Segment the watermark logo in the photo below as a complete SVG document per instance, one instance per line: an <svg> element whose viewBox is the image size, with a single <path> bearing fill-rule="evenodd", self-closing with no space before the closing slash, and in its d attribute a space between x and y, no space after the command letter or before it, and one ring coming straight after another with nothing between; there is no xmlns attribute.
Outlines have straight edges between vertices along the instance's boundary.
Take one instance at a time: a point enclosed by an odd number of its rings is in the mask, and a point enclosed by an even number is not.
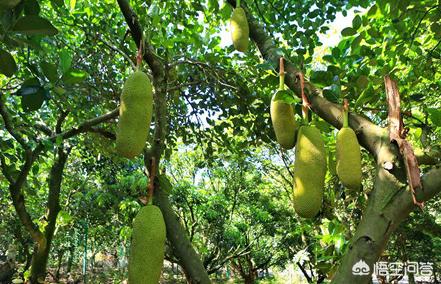
<svg viewBox="0 0 441 284"><path fill-rule="evenodd" d="M367 263L362 260L359 261L353 265L352 270L353 275L363 276L365 275L369 275L370 273L370 268Z"/></svg>
<svg viewBox="0 0 441 284"><path fill-rule="evenodd" d="M414 275L415 280L424 281L431 281L433 274L433 262L415 262L411 261L403 262L388 262L382 261L376 262L373 266L372 273L369 265L365 261L361 259L352 266L352 274L358 276L364 276L372 274L372 275L382 277L388 278L399 277L403 277L410 274Z"/></svg>

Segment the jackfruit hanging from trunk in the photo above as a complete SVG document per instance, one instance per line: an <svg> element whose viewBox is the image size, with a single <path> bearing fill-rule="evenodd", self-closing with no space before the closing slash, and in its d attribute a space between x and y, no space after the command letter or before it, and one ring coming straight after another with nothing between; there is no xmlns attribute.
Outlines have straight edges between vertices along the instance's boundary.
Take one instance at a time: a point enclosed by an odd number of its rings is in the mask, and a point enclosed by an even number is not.
<svg viewBox="0 0 441 284"><path fill-rule="evenodd" d="M130 159L140 154L143 149L148 137L151 119L152 119L153 101L152 86L149 78L143 71L137 71L128 77L124 85L121 97L119 121L116 134L116 148L118 153L123 156Z"/></svg>
<svg viewBox="0 0 441 284"><path fill-rule="evenodd" d="M233 11L230 22L230 26L232 39L235 49L242 52L246 52L248 48L249 42L249 27L246 15L244 9L240 7L240 1L237 1L237 7Z"/></svg>
<svg viewBox="0 0 441 284"><path fill-rule="evenodd" d="M128 267L128 284L154 284L159 283L161 272L163 265L165 248L166 232L166 228L161 210L156 206L152 205L148 205L141 208L134 220Z"/></svg>

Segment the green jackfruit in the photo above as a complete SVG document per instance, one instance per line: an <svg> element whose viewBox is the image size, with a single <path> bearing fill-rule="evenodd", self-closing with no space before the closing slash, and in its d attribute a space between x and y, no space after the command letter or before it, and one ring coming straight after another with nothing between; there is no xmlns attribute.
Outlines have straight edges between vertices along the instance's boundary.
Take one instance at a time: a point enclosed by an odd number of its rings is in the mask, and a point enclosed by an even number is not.
<svg viewBox="0 0 441 284"><path fill-rule="evenodd" d="M360 188L361 184L361 159L360 146L357 139L355 132L351 128L347 127L342 127L339 131L337 135L336 144L336 155L337 159L336 170L338 176L343 185L348 188L356 190Z"/></svg>
<svg viewBox="0 0 441 284"><path fill-rule="evenodd" d="M288 104L281 100L274 100L279 92L284 92L279 90L273 97L271 101L270 110L271 118L274 131L278 142L282 147L286 149L290 149L294 147L296 143L297 124L295 119L294 112L292 105Z"/></svg>
<svg viewBox="0 0 441 284"><path fill-rule="evenodd" d="M230 23L231 34L233 43L235 49L242 52L246 52L248 48L249 42L249 28L247 18L244 10L240 7L234 9L232 15Z"/></svg>
<svg viewBox="0 0 441 284"><path fill-rule="evenodd" d="M317 128L310 126L301 126L298 133L295 153L294 174L294 206L295 210L301 217L310 218L314 217L320 210L323 197L324 183L326 172L326 153L324 144L320 132Z"/></svg>
<svg viewBox="0 0 441 284"><path fill-rule="evenodd" d="M166 233L166 228L161 210L157 206L151 205L147 205L140 210L134 220L128 267L128 284L151 284L158 283L160 278L161 272L163 265L165 247Z"/></svg>
<svg viewBox="0 0 441 284"><path fill-rule="evenodd" d="M152 103L153 99L152 90L152 86L149 78L145 73L138 71L129 76L124 85L121 97L120 113L118 126L116 134L116 148L118 153L123 156L130 159L140 154L143 149L148 137L153 108Z"/></svg>

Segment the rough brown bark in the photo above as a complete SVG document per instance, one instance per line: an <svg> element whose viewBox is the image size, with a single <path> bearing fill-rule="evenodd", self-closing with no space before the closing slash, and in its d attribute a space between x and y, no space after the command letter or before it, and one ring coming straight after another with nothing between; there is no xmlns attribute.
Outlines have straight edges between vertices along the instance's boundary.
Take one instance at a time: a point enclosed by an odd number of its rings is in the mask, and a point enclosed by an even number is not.
<svg viewBox="0 0 441 284"><path fill-rule="evenodd" d="M52 166L49 178L49 192L47 206L48 210L47 219L48 223L44 230L43 235L34 245L34 251L31 264L31 270L30 283L39 283L45 279L46 274L46 270L50 249L56 225L56 220L60 209L59 200L64 168L68 157L68 152L65 152L61 146L58 150L58 157Z"/></svg>

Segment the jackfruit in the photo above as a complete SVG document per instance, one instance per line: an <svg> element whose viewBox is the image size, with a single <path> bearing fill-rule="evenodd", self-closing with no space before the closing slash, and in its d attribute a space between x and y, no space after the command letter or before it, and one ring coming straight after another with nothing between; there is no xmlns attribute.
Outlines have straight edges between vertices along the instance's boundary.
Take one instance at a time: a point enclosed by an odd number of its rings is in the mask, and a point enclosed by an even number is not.
<svg viewBox="0 0 441 284"><path fill-rule="evenodd" d="M355 132L351 128L347 127L342 127L339 131L337 135L336 142L336 156L337 160L336 169L337 174L340 180L345 187L356 190L360 188L361 184L361 159L360 146L357 139Z"/></svg>
<svg viewBox="0 0 441 284"><path fill-rule="evenodd" d="M140 209L134 220L128 267L128 284L149 284L158 283L160 278L161 272L163 265L165 247L166 233L166 228L161 210L157 206L151 205L147 205Z"/></svg>
<svg viewBox="0 0 441 284"><path fill-rule="evenodd" d="M242 52L246 52L248 48L249 42L249 28L247 18L245 12L242 8L239 7L234 9L232 15L230 23L231 34L233 43L235 49Z"/></svg>
<svg viewBox="0 0 441 284"><path fill-rule="evenodd" d="M323 197L324 183L326 172L326 153L324 144L319 130L312 126L301 126L298 133L295 153L294 172L294 206L295 210L301 217L308 218L314 217L320 210Z"/></svg>
<svg viewBox="0 0 441 284"><path fill-rule="evenodd" d="M148 137L153 108L152 103L153 102L152 87L149 77L144 73L140 71L137 71L129 76L124 85L121 97L121 101L118 126L116 133L116 148L118 153L123 156L130 159L140 154L143 149Z"/></svg>
<svg viewBox="0 0 441 284"><path fill-rule="evenodd" d="M270 110L271 118L274 131L278 142L282 147L286 149L290 149L294 147L296 143L297 124L295 118L294 114L294 110L291 104L288 104L281 100L277 100L277 95L284 91L279 90L273 97L271 101Z"/></svg>

